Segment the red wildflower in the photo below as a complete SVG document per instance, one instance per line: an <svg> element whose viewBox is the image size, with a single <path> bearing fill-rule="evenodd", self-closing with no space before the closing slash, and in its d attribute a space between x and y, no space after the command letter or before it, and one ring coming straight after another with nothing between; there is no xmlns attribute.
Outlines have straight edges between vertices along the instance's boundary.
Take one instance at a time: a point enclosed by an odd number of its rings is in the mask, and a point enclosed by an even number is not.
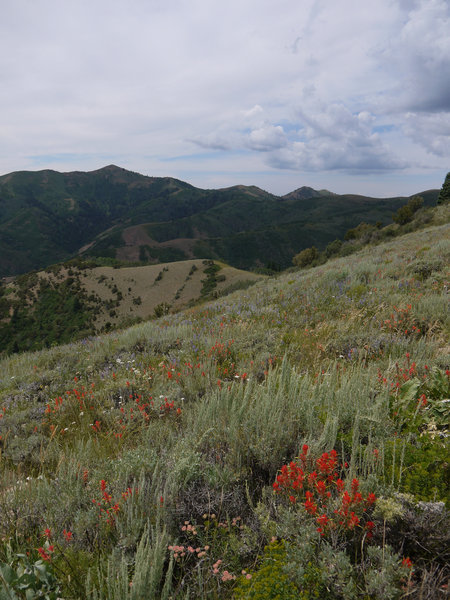
<svg viewBox="0 0 450 600"><path fill-rule="evenodd" d="M45 551L43 547L41 547L37 549L37 550L39 554L44 561L51 561L51 556ZM51 552L52 551L53 551L53 547L52 546L47 549ZM51 551L50 549L51 547L52 549Z"/></svg>
<svg viewBox="0 0 450 600"><path fill-rule="evenodd" d="M65 528L63 531L64 539L65 537L66 541L71 541L73 535L71 531L67 531Z"/></svg>
<svg viewBox="0 0 450 600"><path fill-rule="evenodd" d="M318 481L316 484L316 488L318 493L322 496L325 494L326 490L326 485L324 481Z"/></svg>
<svg viewBox="0 0 450 600"><path fill-rule="evenodd" d="M352 529L359 524L359 519L355 513L351 511L349 520L347 524L347 525L349 529Z"/></svg>
<svg viewBox="0 0 450 600"><path fill-rule="evenodd" d="M316 514L317 510L317 505L312 501L313 499L313 494L309 491L307 491L305 495L306 497L306 501L304 502L304 506L306 510L309 514Z"/></svg>
<svg viewBox="0 0 450 600"><path fill-rule="evenodd" d="M375 526L373 522L372 521L368 521L367 523L366 521L365 527L367 530L367 538L369 539L373 537L373 530Z"/></svg>
<svg viewBox="0 0 450 600"><path fill-rule="evenodd" d="M405 557L407 558L403 558L402 562L402 566L406 567L411 569L413 566L413 564L409 557Z"/></svg>
<svg viewBox="0 0 450 600"><path fill-rule="evenodd" d="M328 525L329 520L328 516L325 514L323 514L316 518L317 523L322 527L326 527L327 523Z"/></svg>
<svg viewBox="0 0 450 600"><path fill-rule="evenodd" d="M374 493L369 493L367 497L366 502L369 506L373 505L376 501L376 497Z"/></svg>

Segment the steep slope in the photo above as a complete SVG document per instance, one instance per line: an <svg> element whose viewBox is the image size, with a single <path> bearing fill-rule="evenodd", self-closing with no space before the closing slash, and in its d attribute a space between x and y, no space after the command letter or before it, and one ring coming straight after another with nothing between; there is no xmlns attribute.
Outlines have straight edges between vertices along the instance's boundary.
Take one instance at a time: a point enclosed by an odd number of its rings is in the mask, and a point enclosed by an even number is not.
<svg viewBox="0 0 450 600"><path fill-rule="evenodd" d="M308 270L292 270L224 298L119 331L36 352L12 356L0 361L0 565L6 597L23 594L23 586L35 584L34 597L43 589L42 578L18 578L27 564L43 575L49 597L121 600L128 598L264 598L275 592L284 598L402 598L420 599L446 597L449 574L449 426L448 267L450 255L450 229L448 221Z"/></svg>

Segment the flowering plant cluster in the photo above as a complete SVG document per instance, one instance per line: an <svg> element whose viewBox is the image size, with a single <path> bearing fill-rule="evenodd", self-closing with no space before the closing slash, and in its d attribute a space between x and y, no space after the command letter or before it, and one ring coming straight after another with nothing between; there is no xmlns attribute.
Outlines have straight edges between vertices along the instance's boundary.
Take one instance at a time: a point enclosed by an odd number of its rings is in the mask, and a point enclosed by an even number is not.
<svg viewBox="0 0 450 600"><path fill-rule="evenodd" d="M124 493L123 491L120 499L111 497L113 496L107 491L108 485L106 481L102 479L100 482L101 497L99 501L95 498L92 499L93 504L99 508L99 520L104 520L108 525L113 526L115 525L116 517L121 510L123 503L127 501L129 498L138 493L137 489L134 490L129 486Z"/></svg>
<svg viewBox="0 0 450 600"><path fill-rule="evenodd" d="M311 515L315 519L319 533L323 536L332 531L350 531L360 528L364 530L367 538L371 539L374 523L368 518L370 510L376 502L376 495L370 492L365 498L359 491L360 482L355 477L351 482L350 489L346 489L346 484L338 475L337 471L340 466L338 460L337 452L333 450L324 453L315 461L308 456L309 447L305 444L297 462L292 461L287 465L283 465L273 484L274 493L287 497L291 504L301 504L307 514Z"/></svg>
<svg viewBox="0 0 450 600"><path fill-rule="evenodd" d="M234 551L236 538L244 529L242 518L238 516L221 521L214 513L204 513L203 518L203 523L197 525L186 520L180 528L184 543L168 545L168 549L172 554L179 571L185 574L181 579L183 582L188 571L197 572L202 571L202 576L205 584L215 590L219 584L235 581L237 576L232 570L236 565ZM251 575L241 570L246 579L250 579ZM222 558L217 558L218 554Z"/></svg>

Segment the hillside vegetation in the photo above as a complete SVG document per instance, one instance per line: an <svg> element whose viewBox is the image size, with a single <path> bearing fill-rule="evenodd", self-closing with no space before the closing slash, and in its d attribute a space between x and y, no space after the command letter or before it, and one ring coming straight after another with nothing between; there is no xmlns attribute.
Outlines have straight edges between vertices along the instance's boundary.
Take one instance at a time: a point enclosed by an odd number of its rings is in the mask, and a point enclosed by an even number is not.
<svg viewBox="0 0 450 600"><path fill-rule="evenodd" d="M449 437L448 267L450 255L448 205L436 209L446 223L423 229L308 270L293 270L222 298L122 330L38 352L11 356L0 361L0 575L3 585L0 598L56 597L118 600L150 598L361 599L444 598L447 594L449 554Z"/></svg>
<svg viewBox="0 0 450 600"><path fill-rule="evenodd" d="M269 268L274 270L289 267L293 255L314 243L322 249L330 242L361 222L389 224L394 212L408 200L404 198L379 199L352 195L337 195L325 190L317 191L304 187L280 198L253 186L237 186L216 190L201 190L177 179L148 177L110 165L96 171L64 173L48 170L33 172L16 172L0 177L0 277L14 275L43 268L81 255L85 257L100 257L135 263L150 264L196 259L220 260L240 269ZM438 190L423 192L426 205L436 205Z"/></svg>
<svg viewBox="0 0 450 600"><path fill-rule="evenodd" d="M98 333L125 327L149 318L159 317L187 306L244 288L265 277L257 274L239 270L211 260L191 260L155 265L127 267L95 266L95 261L77 260L64 264L54 265L41 272L32 272L0 283L0 356L15 352L34 350L92 336Z"/></svg>

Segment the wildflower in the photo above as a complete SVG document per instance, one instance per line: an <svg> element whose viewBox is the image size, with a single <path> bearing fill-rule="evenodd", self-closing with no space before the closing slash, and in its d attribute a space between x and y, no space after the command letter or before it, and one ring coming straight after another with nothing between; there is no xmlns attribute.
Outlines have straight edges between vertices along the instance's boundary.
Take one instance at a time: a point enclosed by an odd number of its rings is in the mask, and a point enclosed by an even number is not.
<svg viewBox="0 0 450 600"><path fill-rule="evenodd" d="M368 521L367 523L366 521L365 527L367 530L367 538L369 539L373 537L373 530L375 526L373 522L372 521Z"/></svg>
<svg viewBox="0 0 450 600"><path fill-rule="evenodd" d="M347 525L349 529L352 529L359 524L359 519L355 513L353 512L351 512L349 521L348 521Z"/></svg>
<svg viewBox="0 0 450 600"><path fill-rule="evenodd" d="M312 515L316 514L317 510L317 505L312 501L313 497L313 495L311 492L307 491L305 495L306 495L306 501L304 502L304 506L307 512Z"/></svg>
<svg viewBox="0 0 450 600"><path fill-rule="evenodd" d="M316 518L317 523L322 527L324 527L328 524L329 520L327 515L325 514L323 514Z"/></svg>
<svg viewBox="0 0 450 600"><path fill-rule="evenodd" d="M369 506L373 505L376 501L376 497L374 493L369 493L367 497L366 502Z"/></svg>
<svg viewBox="0 0 450 600"><path fill-rule="evenodd" d="M410 569L412 568L413 564L409 557L405 557L407 558L403 558L402 562L402 566L406 567Z"/></svg>
<svg viewBox="0 0 450 600"><path fill-rule="evenodd" d="M338 490L338 492L342 492L344 488L344 482L339 477L336 481L336 485Z"/></svg>
<svg viewBox="0 0 450 600"><path fill-rule="evenodd" d="M45 551L43 547L39 547L37 550L39 554L44 561L51 561L51 556L49 553L53 552L53 546L49 546L48 548L48 552Z"/></svg>
<svg viewBox="0 0 450 600"><path fill-rule="evenodd" d="M324 495L326 491L326 485L324 481L318 481L316 484L316 488L319 495L324 496Z"/></svg>
<svg viewBox="0 0 450 600"><path fill-rule="evenodd" d="M44 532L45 537L48 539L52 538L51 537L51 530L48 528L46 528Z"/></svg>

